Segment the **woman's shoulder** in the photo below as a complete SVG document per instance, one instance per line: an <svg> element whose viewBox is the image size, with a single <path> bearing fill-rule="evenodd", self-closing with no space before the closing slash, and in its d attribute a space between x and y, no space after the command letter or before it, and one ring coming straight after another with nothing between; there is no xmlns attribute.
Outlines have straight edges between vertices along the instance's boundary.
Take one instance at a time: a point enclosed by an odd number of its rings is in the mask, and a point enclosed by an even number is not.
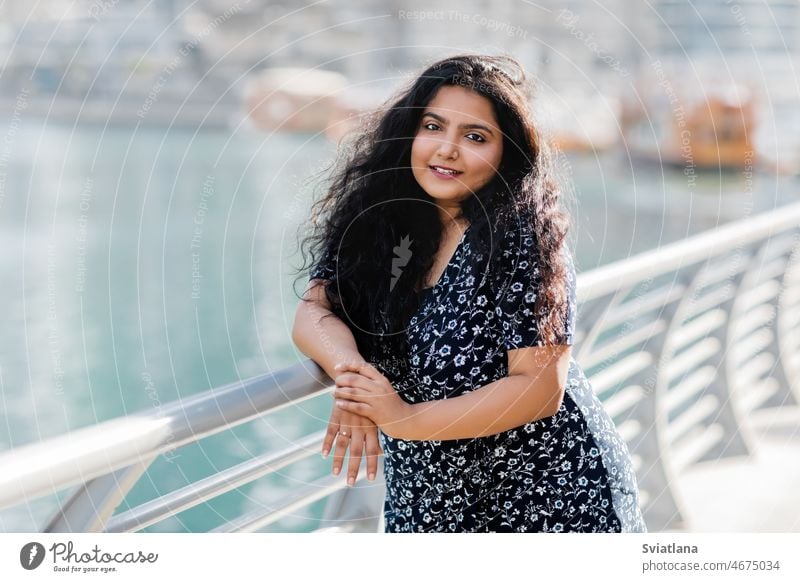
<svg viewBox="0 0 800 582"><path fill-rule="evenodd" d="M502 260L515 259L523 256L531 258L536 246L536 237L532 214L528 211L512 213L512 215L499 218L494 225L493 237L496 242L496 256Z"/></svg>

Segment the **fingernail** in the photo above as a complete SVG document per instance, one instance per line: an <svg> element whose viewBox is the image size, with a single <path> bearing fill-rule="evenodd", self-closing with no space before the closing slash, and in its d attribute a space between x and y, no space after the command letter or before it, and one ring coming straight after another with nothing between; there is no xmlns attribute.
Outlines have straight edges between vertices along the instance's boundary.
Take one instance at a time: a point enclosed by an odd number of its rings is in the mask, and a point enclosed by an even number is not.
<svg viewBox="0 0 800 582"><path fill-rule="evenodd" d="M353 486L355 482L355 480L353 477L349 477L347 482L349 486Z"/></svg>
<svg viewBox="0 0 800 582"><path fill-rule="evenodd" d="M329 454L329 450L327 449L322 451L322 458L325 459L327 458Z"/></svg>
<svg viewBox="0 0 800 582"><path fill-rule="evenodd" d="M344 407L344 403L341 401L336 400L336 406L342 408Z"/></svg>
<svg viewBox="0 0 800 582"><path fill-rule="evenodd" d="M334 474L337 475L340 473L340 469L338 467L333 469Z"/></svg>
<svg viewBox="0 0 800 582"><path fill-rule="evenodd" d="M369 480L371 481L375 479L375 473L370 473L368 476Z"/></svg>

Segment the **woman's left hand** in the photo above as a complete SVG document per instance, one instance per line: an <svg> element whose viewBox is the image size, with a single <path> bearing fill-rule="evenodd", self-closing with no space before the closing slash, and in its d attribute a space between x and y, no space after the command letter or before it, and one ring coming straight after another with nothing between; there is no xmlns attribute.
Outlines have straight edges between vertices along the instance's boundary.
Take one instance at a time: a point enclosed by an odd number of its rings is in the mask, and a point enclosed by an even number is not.
<svg viewBox="0 0 800 582"><path fill-rule="evenodd" d="M366 417L381 428L384 433L395 438L401 438L406 431L411 420L413 406L402 399L387 378L369 363L342 363L335 368L342 373L335 378L336 387L334 394L336 405L344 410Z"/></svg>

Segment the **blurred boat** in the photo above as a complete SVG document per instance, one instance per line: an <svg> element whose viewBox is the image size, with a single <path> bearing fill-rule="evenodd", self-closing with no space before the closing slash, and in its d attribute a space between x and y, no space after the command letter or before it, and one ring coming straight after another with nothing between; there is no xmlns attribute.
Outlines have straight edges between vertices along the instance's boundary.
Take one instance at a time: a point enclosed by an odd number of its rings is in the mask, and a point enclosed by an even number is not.
<svg viewBox="0 0 800 582"><path fill-rule="evenodd" d="M719 84L704 88L703 94L676 96L677 100L669 104L652 101L646 114L626 131L625 143L633 157L673 166L707 169L736 169L751 168L757 163L754 137L757 125L756 102L752 91L742 85Z"/></svg>
<svg viewBox="0 0 800 582"><path fill-rule="evenodd" d="M367 85L349 86L336 97L331 115L325 130L326 137L334 143L338 143L348 134L364 126L366 116L379 108L391 94L393 87L389 86Z"/></svg>
<svg viewBox="0 0 800 582"><path fill-rule="evenodd" d="M347 86L347 77L336 72L316 69L286 68L272 68L252 76L247 82L244 93L248 116L258 128L271 131L324 132L328 126L336 107L337 94Z"/></svg>
<svg viewBox="0 0 800 582"><path fill-rule="evenodd" d="M364 85L352 85L345 76L335 72L294 68L272 68L252 77L245 88L245 98L248 115L256 128L269 131L322 133L330 140L337 143L348 133L363 126L364 116L379 108L395 87L383 83Z"/></svg>

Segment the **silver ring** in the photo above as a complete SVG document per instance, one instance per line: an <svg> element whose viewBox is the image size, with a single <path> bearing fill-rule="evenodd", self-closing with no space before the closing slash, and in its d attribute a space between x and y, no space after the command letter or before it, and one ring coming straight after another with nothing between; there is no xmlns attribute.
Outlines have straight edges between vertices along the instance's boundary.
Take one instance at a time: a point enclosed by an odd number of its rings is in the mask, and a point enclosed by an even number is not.
<svg viewBox="0 0 800 582"><path fill-rule="evenodd" d="M341 431L338 433L342 436L350 438L347 432L345 431Z"/></svg>

